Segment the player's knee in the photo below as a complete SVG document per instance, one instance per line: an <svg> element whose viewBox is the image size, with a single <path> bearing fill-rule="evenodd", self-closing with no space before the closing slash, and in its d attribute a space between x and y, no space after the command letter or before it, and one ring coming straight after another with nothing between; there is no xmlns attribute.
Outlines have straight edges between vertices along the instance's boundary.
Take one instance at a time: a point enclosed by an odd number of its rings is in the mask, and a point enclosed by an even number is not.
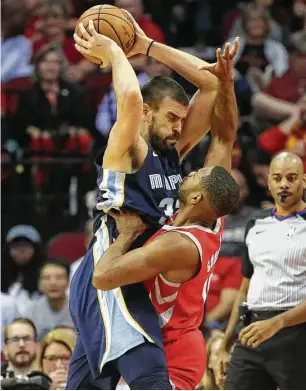
<svg viewBox="0 0 306 391"><path fill-rule="evenodd" d="M157 370L153 370L144 372L132 381L129 385L131 390L173 390L169 379L169 375L167 370L163 369L159 369Z"/></svg>

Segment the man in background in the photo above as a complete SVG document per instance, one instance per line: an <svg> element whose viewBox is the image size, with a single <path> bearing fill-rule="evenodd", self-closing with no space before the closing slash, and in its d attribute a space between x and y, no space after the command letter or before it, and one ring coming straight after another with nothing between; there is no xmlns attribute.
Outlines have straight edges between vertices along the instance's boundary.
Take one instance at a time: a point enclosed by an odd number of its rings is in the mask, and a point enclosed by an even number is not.
<svg viewBox="0 0 306 391"><path fill-rule="evenodd" d="M44 262L40 271L39 282L40 289L44 295L39 299L33 301L25 311L25 316L32 320L37 328L37 332L38 340L40 340L54 328L59 325L69 326L73 326L70 314L68 303L67 289L69 284L69 265L63 260L58 258L54 258Z"/></svg>
<svg viewBox="0 0 306 391"><path fill-rule="evenodd" d="M21 375L26 375L32 371L38 369L36 359L39 346L37 342L37 334L35 326L30 319L23 318L17 318L4 329L4 340L5 342L3 350L5 358L8 361L1 366L1 375L5 376L8 371L13 371L15 376Z"/></svg>

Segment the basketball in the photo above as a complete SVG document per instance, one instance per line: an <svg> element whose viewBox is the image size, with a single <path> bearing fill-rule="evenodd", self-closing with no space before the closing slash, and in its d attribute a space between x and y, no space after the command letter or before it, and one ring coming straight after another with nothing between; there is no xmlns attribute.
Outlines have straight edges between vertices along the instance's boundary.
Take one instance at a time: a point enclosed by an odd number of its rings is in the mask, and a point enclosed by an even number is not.
<svg viewBox="0 0 306 391"><path fill-rule="evenodd" d="M127 54L133 46L135 41L135 31L133 23L128 14L123 10L117 7L109 5L98 5L90 8L82 14L77 23L75 31L82 39L82 35L79 29L79 23L83 23L84 27L87 29L90 20L92 20L97 32L110 38L117 43L120 48ZM83 54L87 59L94 63L101 64L101 60L95 57Z"/></svg>

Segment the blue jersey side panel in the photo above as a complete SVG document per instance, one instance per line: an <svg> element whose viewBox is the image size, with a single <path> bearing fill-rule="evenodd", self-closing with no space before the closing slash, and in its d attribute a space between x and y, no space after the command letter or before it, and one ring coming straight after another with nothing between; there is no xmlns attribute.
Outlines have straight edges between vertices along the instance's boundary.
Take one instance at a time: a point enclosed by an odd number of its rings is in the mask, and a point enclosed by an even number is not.
<svg viewBox="0 0 306 391"><path fill-rule="evenodd" d="M73 278L70 290L70 307L72 316L81 336L91 370L94 376L98 376L104 364L121 355L126 351L139 344L146 338L162 347L162 339L157 316L146 291L142 283L134 284L106 292L99 291L94 288L91 281L95 262L94 252L100 257L118 236L114 220L109 216L105 217L105 213L112 208L125 208L136 211L142 215L143 219L151 223L152 228L147 230L133 245L131 249L140 247L158 230L160 225L178 210L178 188L182 179L178 155L175 150L171 151L166 155L157 156L149 145L147 156L141 169L136 174L125 174L103 169L98 164L98 182L99 190L95 226L94 230L96 237ZM103 155L99 155L98 162L102 163Z"/></svg>

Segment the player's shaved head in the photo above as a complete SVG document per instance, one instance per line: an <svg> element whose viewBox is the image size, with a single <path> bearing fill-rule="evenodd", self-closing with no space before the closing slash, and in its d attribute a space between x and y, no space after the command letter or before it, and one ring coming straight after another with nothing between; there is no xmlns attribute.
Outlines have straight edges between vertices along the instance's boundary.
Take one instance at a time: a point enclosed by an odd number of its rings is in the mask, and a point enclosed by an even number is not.
<svg viewBox="0 0 306 391"><path fill-rule="evenodd" d="M289 166L289 165L293 167L301 174L303 174L303 170L304 168L302 159L297 155L291 152L282 152L273 157L270 166L269 173L273 172L281 166L283 167L285 166Z"/></svg>
<svg viewBox="0 0 306 391"><path fill-rule="evenodd" d="M281 208L285 210L294 210L296 206L303 202L303 193L306 186L306 176L304 173L304 169L302 159L294 153L288 152L281 152L272 159L269 169L268 185L276 204Z"/></svg>

